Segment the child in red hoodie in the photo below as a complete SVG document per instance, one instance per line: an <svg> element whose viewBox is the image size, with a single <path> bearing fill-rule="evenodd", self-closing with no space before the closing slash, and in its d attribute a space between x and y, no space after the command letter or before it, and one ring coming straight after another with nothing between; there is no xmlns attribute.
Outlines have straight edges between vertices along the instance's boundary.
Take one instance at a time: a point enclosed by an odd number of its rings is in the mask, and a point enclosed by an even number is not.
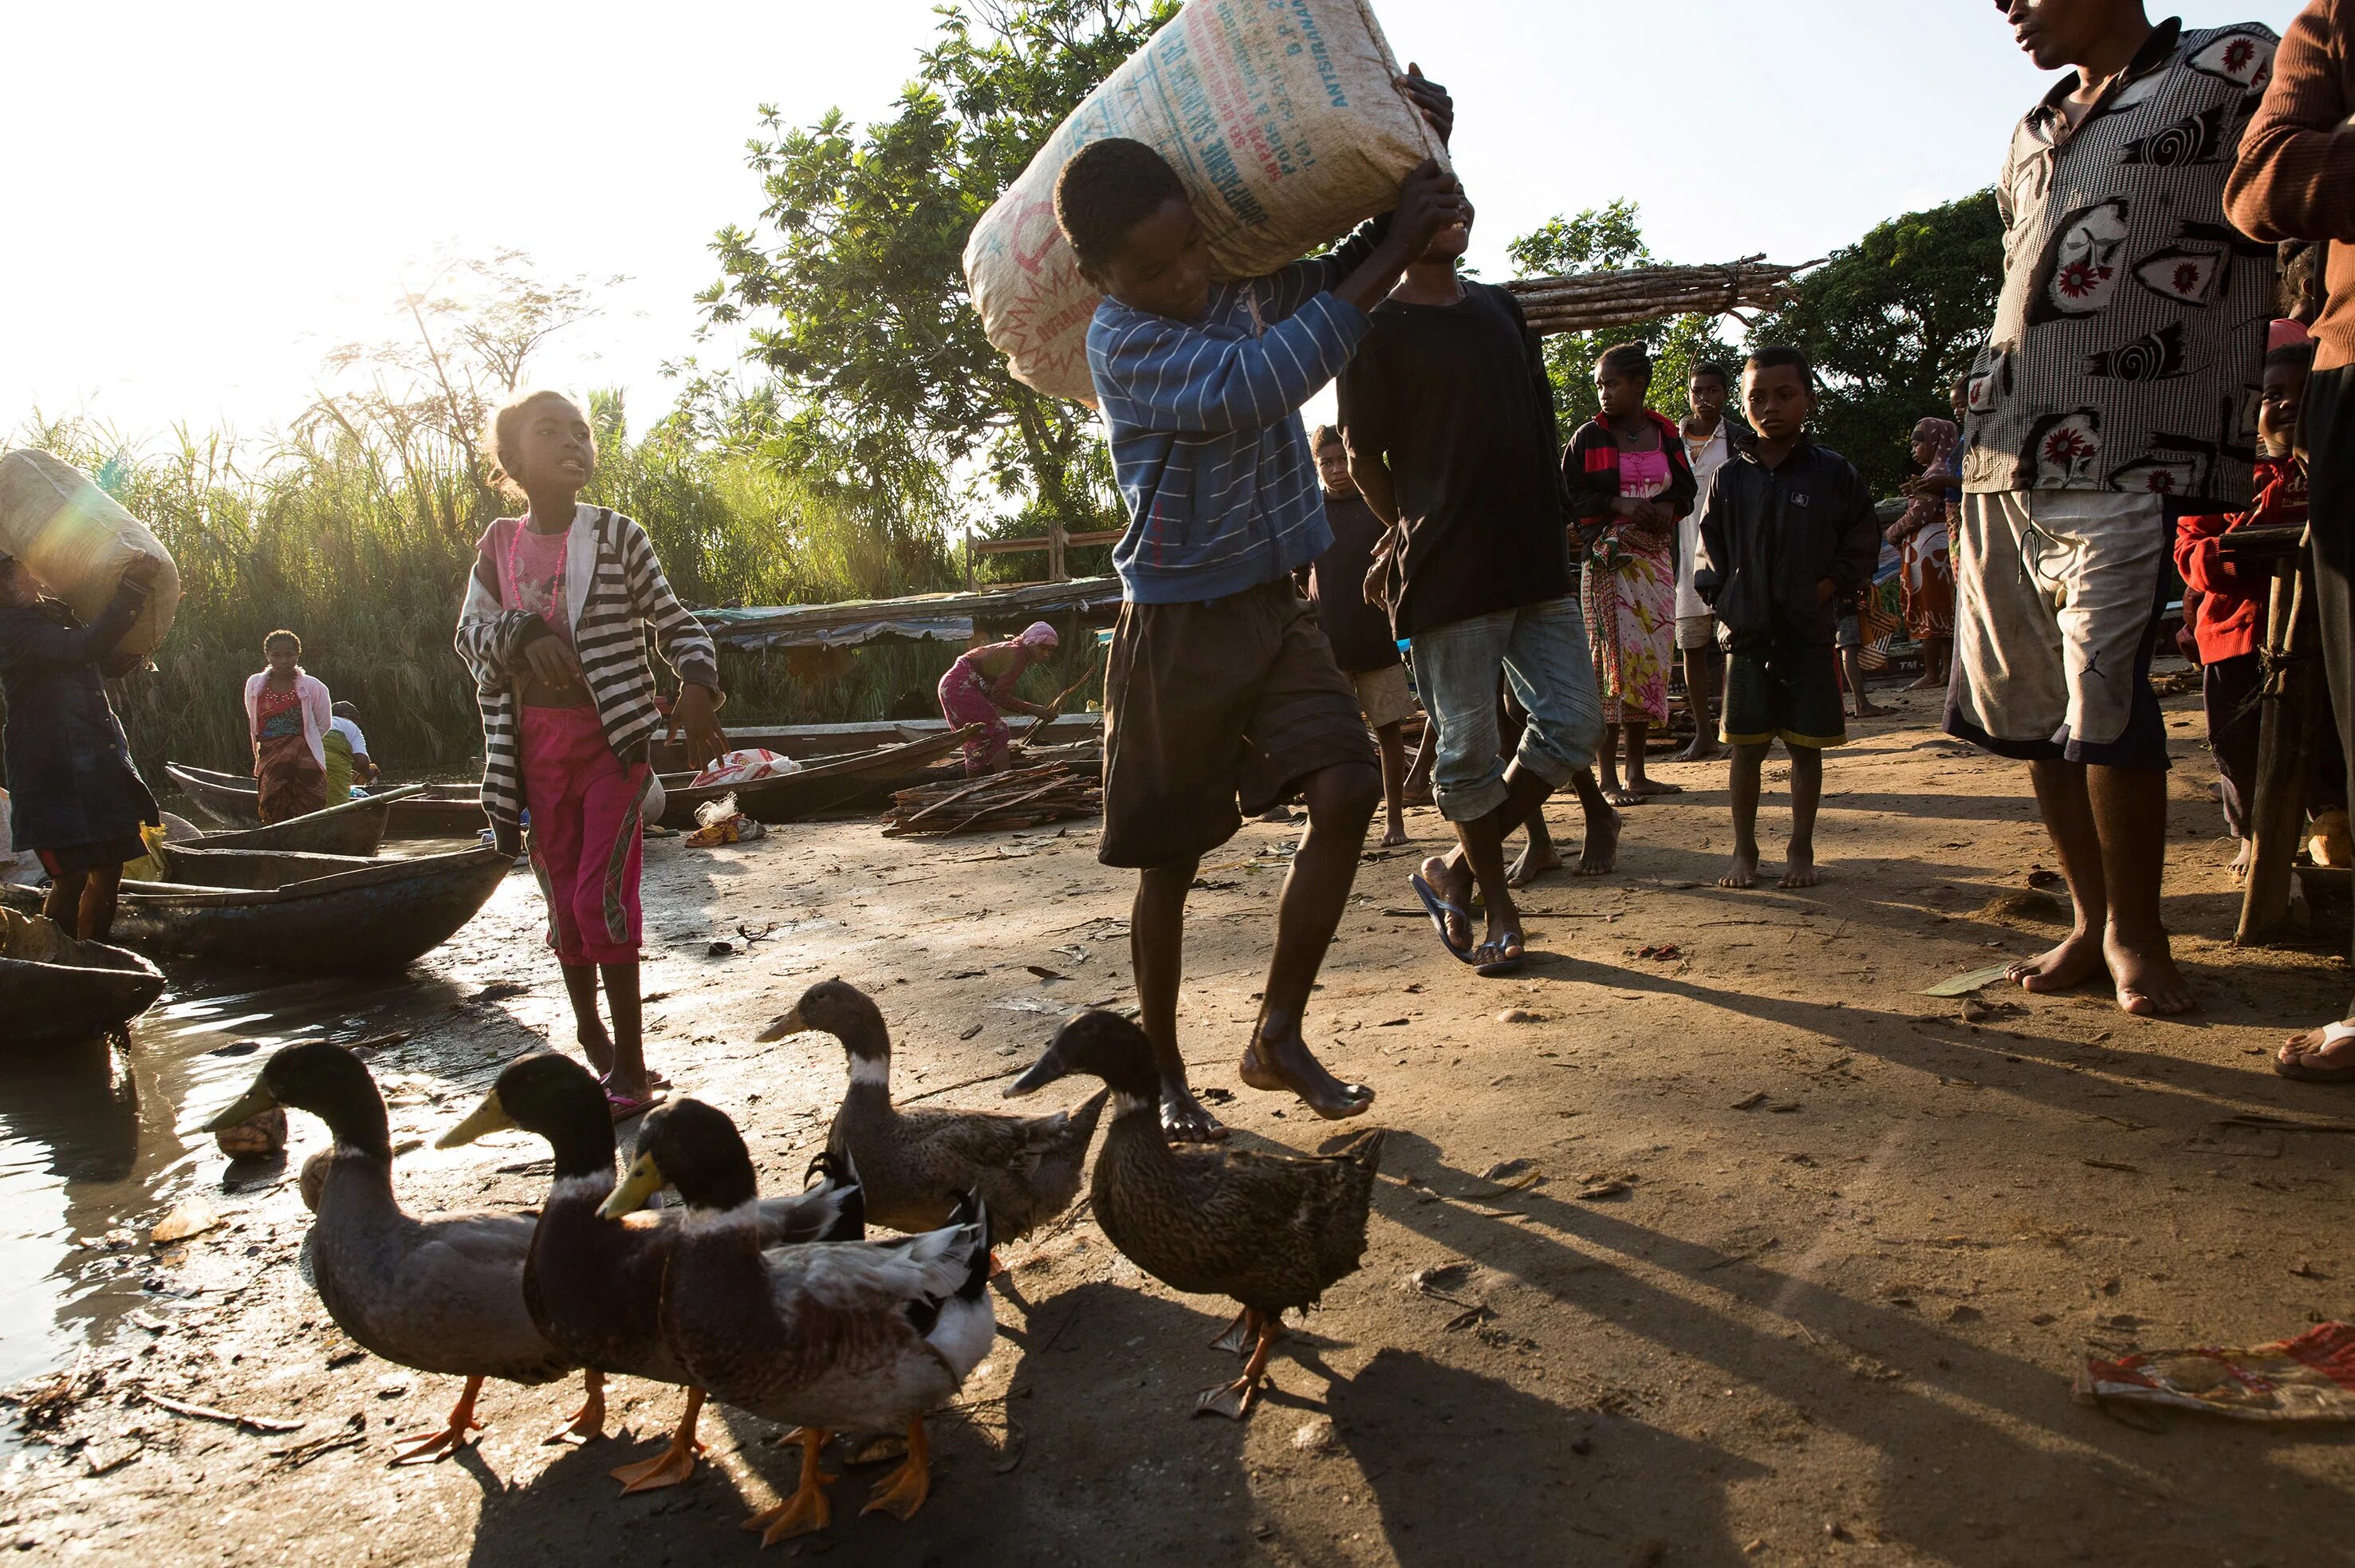
<svg viewBox="0 0 2355 1568"><path fill-rule="evenodd" d="M2235 875L2245 869L2261 730L2262 654L2271 577L2263 568L2239 565L2226 548L2226 536L2243 527L2303 527L2307 517L2307 482L2305 467L2292 449L2315 346L2296 322L2277 322L2264 363L2259 423L2261 455L2255 468L2255 499L2243 514L2182 517L2173 557L2187 586L2186 620L2203 667L2203 697L2211 747L2222 779L2222 801L2228 830L2242 842Z"/></svg>

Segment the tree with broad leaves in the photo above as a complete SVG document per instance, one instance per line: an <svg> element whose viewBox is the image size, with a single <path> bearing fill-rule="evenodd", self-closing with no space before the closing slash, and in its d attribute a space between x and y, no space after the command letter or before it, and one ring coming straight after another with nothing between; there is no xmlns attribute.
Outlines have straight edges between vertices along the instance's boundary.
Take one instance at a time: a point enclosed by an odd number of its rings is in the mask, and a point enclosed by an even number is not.
<svg viewBox="0 0 2355 1568"><path fill-rule="evenodd" d="M1949 417L1953 385L1968 368L1994 318L2003 270L2003 230L1995 194L1987 189L1959 200L1883 222L1800 280L1794 303L1760 319L1751 333L1752 344L1789 343L1810 354L1824 388L1816 432L1857 465L1880 495L1890 496L1907 473L1911 430L1923 416Z"/></svg>
<svg viewBox="0 0 2355 1568"><path fill-rule="evenodd" d="M1116 526L1122 514L1091 412L1022 386L984 336L962 275L963 251L973 226L1073 108L1178 9L1173 0L973 0L941 7L938 35L889 116L860 128L835 110L808 127L791 126L767 106L749 156L767 201L754 228L724 228L714 241L723 277L700 296L709 326L749 329L749 358L774 377L782 391L772 431L777 456L796 471L860 496L907 528L955 520L955 474L975 463L1012 514L1000 528L1024 533L1053 519L1072 531Z"/></svg>

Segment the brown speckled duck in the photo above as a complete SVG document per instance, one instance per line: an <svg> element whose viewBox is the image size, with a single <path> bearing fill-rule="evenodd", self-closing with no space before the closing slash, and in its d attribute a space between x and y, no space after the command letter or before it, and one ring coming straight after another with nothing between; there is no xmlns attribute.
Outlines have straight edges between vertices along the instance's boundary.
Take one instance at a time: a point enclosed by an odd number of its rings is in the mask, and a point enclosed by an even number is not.
<svg viewBox="0 0 2355 1568"><path fill-rule="evenodd" d="M1274 1156L1221 1147L1172 1149L1160 1121L1157 1082L1147 1036L1128 1019L1101 1011L1080 1013L1060 1027L1040 1061L1005 1092L1023 1095L1073 1072L1102 1078L1113 1094L1113 1121L1095 1165L1091 1189L1094 1219L1121 1253L1146 1272L1182 1293L1231 1296L1243 1310L1216 1348L1251 1350L1248 1365L1234 1382L1202 1391L1195 1410L1241 1419L1253 1402L1285 1310L1313 1306L1327 1287L1358 1269L1366 1245L1368 1213L1384 1133L1369 1129L1334 1156Z"/></svg>
<svg viewBox="0 0 2355 1568"><path fill-rule="evenodd" d="M877 1242L845 1242L763 1249L757 1226L755 1168L740 1135L725 1115L690 1097L648 1113L628 1175L600 1211L609 1218L628 1214L661 1186L674 1187L687 1205L679 1239L665 1272L660 1315L664 1338L694 1381L724 1403L801 1428L802 1470L794 1494L745 1524L763 1531L763 1544L825 1527L830 1519L818 1457L832 1431L905 1428L907 1461L877 1487L866 1509L911 1517L930 1493L929 1452L922 1417L954 1395L995 1340L995 1318L986 1282L986 1213L971 1195L955 1207L951 1224L925 1234Z"/></svg>
<svg viewBox="0 0 2355 1568"><path fill-rule="evenodd" d="M907 1233L923 1232L945 1224L961 1193L978 1191L990 1214L993 1246L1020 1237L1069 1208L1080 1190L1088 1147L1092 1139L1107 1096L1101 1091L1075 1110L1031 1118L944 1109L903 1111L893 1104L890 1091L891 1042L879 1009L865 993L836 978L809 987L793 1009L760 1032L762 1042L812 1030L833 1034L847 1053L849 1085L829 1131L828 1150L847 1156L858 1170L869 1221Z"/></svg>
<svg viewBox="0 0 2355 1568"><path fill-rule="evenodd" d="M551 1183L526 1257L522 1294L533 1321L549 1341L578 1362L604 1374L635 1376L687 1387L687 1402L674 1435L661 1455L610 1472L627 1494L677 1485L691 1476L701 1446L695 1434L705 1396L661 1337L659 1320L662 1279L679 1240L681 1210L640 1211L607 1220L598 1211L616 1186L613 1125L604 1091L589 1071L569 1056L540 1051L508 1063L475 1110L437 1142L442 1148L462 1146L496 1131L519 1127L549 1141L552 1154ZM763 1247L858 1237L855 1187L834 1179L805 1193L761 1200L757 1228ZM602 1398L584 1422L591 1434L602 1426Z"/></svg>
<svg viewBox="0 0 2355 1568"><path fill-rule="evenodd" d="M475 1429L474 1404L486 1377L533 1386L559 1379L581 1364L553 1346L536 1326L524 1300L522 1277L537 1221L520 1213L459 1212L417 1217L402 1211L393 1189L389 1124L384 1103L365 1063L340 1045L314 1041L283 1048L266 1060L248 1093L208 1124L208 1131L233 1126L277 1104L305 1111L325 1121L336 1141L318 1179L314 1219L303 1248L312 1282L333 1320L356 1344L386 1360L421 1371L464 1376L464 1389L442 1427L404 1442L395 1462L442 1456L455 1451ZM591 1371L587 1412L602 1404L602 1379ZM307 1189L316 1156L303 1171Z"/></svg>

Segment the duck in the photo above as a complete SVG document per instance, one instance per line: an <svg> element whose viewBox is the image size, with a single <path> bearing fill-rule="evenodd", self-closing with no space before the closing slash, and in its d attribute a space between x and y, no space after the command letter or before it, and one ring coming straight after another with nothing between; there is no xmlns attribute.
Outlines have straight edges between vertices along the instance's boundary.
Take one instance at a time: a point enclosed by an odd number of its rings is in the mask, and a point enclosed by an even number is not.
<svg viewBox="0 0 2355 1568"><path fill-rule="evenodd" d="M1087 1010L1060 1025L1039 1061L1003 1092L1008 1098L1029 1094L1071 1073L1100 1077L1110 1089L1113 1116L1090 1183L1094 1219L1115 1247L1135 1265L1179 1292L1230 1297L1242 1311L1213 1348L1250 1353L1241 1377L1199 1393L1195 1412L1243 1419L1257 1396L1272 1349L1284 1336L1283 1313L1315 1306L1325 1290L1358 1269L1365 1251L1369 1204L1385 1134L1369 1128L1334 1154L1303 1157L1215 1147L1173 1149L1163 1129L1150 1040L1135 1022L1118 1014Z"/></svg>
<svg viewBox="0 0 2355 1568"><path fill-rule="evenodd" d="M690 1096L655 1108L643 1123L630 1170L599 1211L609 1219L627 1214L665 1186L680 1195L686 1213L663 1277L660 1318L663 1336L688 1376L714 1399L763 1418L796 1425L802 1452L798 1484L791 1497L745 1521L767 1544L827 1527L831 1517L818 1456L836 1429L906 1431L905 1462L877 1485L862 1512L887 1511L905 1520L925 1502L932 1486L924 1416L954 1395L994 1343L996 1322L987 1283L989 1221L985 1200L970 1192L956 1203L946 1226L911 1237L762 1249L754 1166L739 1131L724 1113Z"/></svg>
<svg viewBox="0 0 2355 1568"><path fill-rule="evenodd" d="M474 1409L487 1378L534 1387L560 1380L582 1365L551 1343L532 1319L522 1286L536 1220L527 1214L476 1211L411 1215L401 1209L391 1179L392 1154L385 1104L368 1069L354 1052L330 1042L312 1041L283 1047L264 1061L247 1093L207 1125L207 1131L233 1126L276 1105L301 1110L324 1120L335 1140L324 1165L306 1160L304 1185L316 1185L313 1223L303 1245L308 1277L336 1326L363 1349L422 1373L462 1376L464 1387L442 1427L402 1441L395 1454L397 1465L448 1456L483 1428ZM602 1412L602 1375L588 1371L586 1400L570 1432Z"/></svg>
<svg viewBox="0 0 2355 1568"><path fill-rule="evenodd" d="M806 1032L830 1033L842 1042L848 1068L848 1087L830 1127L827 1147L850 1158L859 1173L868 1218L878 1225L913 1234L944 1225L961 1192L978 1190L992 1218L992 1247L1019 1238L1069 1209L1082 1187L1086 1157L1110 1092L1103 1090L1075 1109L1031 1118L948 1109L904 1111L893 1104L890 1089L891 1041L880 1011L869 996L837 977L810 987L790 1010L759 1032L763 1043Z"/></svg>
<svg viewBox="0 0 2355 1568"><path fill-rule="evenodd" d="M659 1316L662 1278L680 1233L678 1210L640 1210L609 1221L597 1212L615 1187L615 1135L602 1084L581 1063L553 1050L523 1055L505 1067L475 1109L436 1141L441 1148L462 1147L495 1132L519 1128L547 1140L553 1155L550 1185L526 1256L521 1288L533 1324L564 1355L605 1376L624 1375L686 1386L687 1403L666 1448L655 1457L612 1470L624 1495L679 1485L692 1475L702 1446L695 1435L705 1397L662 1339ZM864 1233L855 1180L841 1163L821 1156L816 1169L826 1179L804 1193L762 1200L757 1227L764 1246L858 1238Z"/></svg>

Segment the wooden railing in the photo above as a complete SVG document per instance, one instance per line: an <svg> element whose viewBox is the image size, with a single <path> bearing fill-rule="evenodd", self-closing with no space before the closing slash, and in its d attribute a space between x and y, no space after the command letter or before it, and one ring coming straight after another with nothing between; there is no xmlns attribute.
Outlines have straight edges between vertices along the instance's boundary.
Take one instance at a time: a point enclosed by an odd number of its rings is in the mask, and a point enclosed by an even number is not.
<svg viewBox="0 0 2355 1568"><path fill-rule="evenodd" d="M1123 537L1124 529L1066 533L1059 524L1050 522L1047 536L1007 539L967 540L965 544L967 589L976 587L974 561L977 556L1043 552L1049 556L1047 581L1064 581L1071 580L1065 561L1068 549L1113 544Z"/></svg>

